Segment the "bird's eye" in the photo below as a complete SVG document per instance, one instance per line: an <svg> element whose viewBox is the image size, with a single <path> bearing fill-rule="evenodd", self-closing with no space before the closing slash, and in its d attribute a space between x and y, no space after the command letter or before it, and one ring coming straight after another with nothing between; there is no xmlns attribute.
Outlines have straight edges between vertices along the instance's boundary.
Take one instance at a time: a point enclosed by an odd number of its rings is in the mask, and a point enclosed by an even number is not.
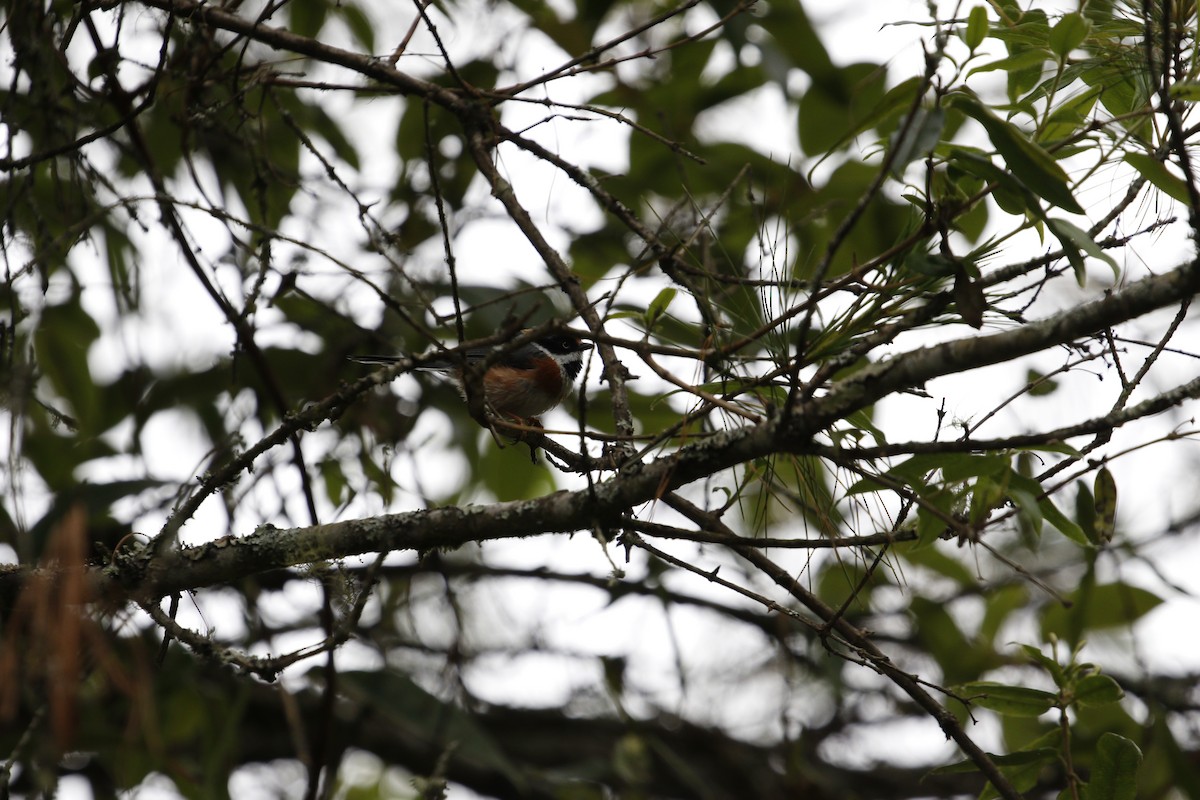
<svg viewBox="0 0 1200 800"><path fill-rule="evenodd" d="M554 350L564 354L570 353L572 350L572 343L569 337L560 336L554 338L547 342L551 350Z"/></svg>

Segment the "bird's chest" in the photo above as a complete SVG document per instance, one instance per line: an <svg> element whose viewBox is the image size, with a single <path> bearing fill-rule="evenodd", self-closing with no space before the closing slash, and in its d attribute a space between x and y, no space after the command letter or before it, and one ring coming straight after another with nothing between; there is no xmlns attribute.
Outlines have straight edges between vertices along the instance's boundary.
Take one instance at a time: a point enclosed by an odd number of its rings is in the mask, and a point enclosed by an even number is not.
<svg viewBox="0 0 1200 800"><path fill-rule="evenodd" d="M563 378L561 369L555 362L538 362L529 368L520 368L498 365L489 369L484 379L484 387L487 400L497 413L525 418L537 416L561 402L570 386Z"/></svg>

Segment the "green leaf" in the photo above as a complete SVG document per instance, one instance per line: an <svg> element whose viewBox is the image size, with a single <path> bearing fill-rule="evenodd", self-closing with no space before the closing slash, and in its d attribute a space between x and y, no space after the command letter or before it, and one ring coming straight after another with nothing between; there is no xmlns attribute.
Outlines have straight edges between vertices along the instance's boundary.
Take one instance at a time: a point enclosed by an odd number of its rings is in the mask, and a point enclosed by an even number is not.
<svg viewBox="0 0 1200 800"><path fill-rule="evenodd" d="M990 759L999 766L1017 766L1054 761L1057 757L1057 750L1050 748L1035 748L1037 749L1024 750L1008 754L988 754ZM966 774L978 771L978 766L974 761L966 760L936 768L930 771L930 775Z"/></svg>
<svg viewBox="0 0 1200 800"><path fill-rule="evenodd" d="M288 6L290 13L290 30L295 34L309 38L313 38L317 36L324 24L330 5L326 0L293 0Z"/></svg>
<svg viewBox="0 0 1200 800"><path fill-rule="evenodd" d="M139 254L127 232L117 225L111 225L106 223L100 225L97 231L103 238L106 261L112 278L114 300L121 311L138 310L140 299L139 293L133 290L132 276L136 276L136 268L131 270L132 262Z"/></svg>
<svg viewBox="0 0 1200 800"><path fill-rule="evenodd" d="M945 454L939 457L938 467L941 471L943 478L948 481L959 481L974 477L983 477L988 476L999 477L1008 471L1009 463L1009 458L1003 455L982 455L963 453Z"/></svg>
<svg viewBox="0 0 1200 800"><path fill-rule="evenodd" d="M987 477L980 477L972 488L969 519L971 524L975 526L982 526L988 519L992 510L1000 506L1005 496L1005 487L1002 483Z"/></svg>
<svg viewBox="0 0 1200 800"><path fill-rule="evenodd" d="M1115 279L1120 277L1120 269L1115 260L1101 249L1087 232L1064 219L1058 218L1047 218L1046 222L1051 231L1060 242L1075 271L1076 278L1080 286L1084 286L1086 281L1086 264L1081 254L1085 254L1104 261L1113 269Z"/></svg>
<svg viewBox="0 0 1200 800"><path fill-rule="evenodd" d="M970 50L974 51L985 40L988 30L988 18L986 6L979 5L972 8L968 20L963 36L964 41Z"/></svg>
<svg viewBox="0 0 1200 800"><path fill-rule="evenodd" d="M880 65L871 63L855 63L839 69L829 81L815 81L801 98L798 107L798 131L802 150L811 155L819 155L844 145L860 132L866 121L882 118L877 111L881 106L887 106L886 71Z"/></svg>
<svg viewBox="0 0 1200 800"><path fill-rule="evenodd" d="M950 453L946 454L919 454L911 457L887 470L884 475L893 482L903 484L922 491L927 488L927 476L936 471L941 471L947 480L959 481L971 477L993 474L1004 467L1003 459L992 456L982 456L966 453ZM854 493L854 488L859 486L858 491L878 491L886 486L878 481L873 480L868 476L856 483L848 493Z"/></svg>
<svg viewBox="0 0 1200 800"><path fill-rule="evenodd" d="M984 64L974 68L968 73L968 77L976 73L982 73L1002 70L1006 72L1012 72L1033 67L1039 67L1048 59L1045 50L1036 49L1034 50L1025 50L1019 53Z"/></svg>
<svg viewBox="0 0 1200 800"><path fill-rule="evenodd" d="M884 432L873 423L872 410L868 408L856 411L845 418L844 422L848 425L850 432L870 434L878 446L885 446L888 442ZM837 434L846 432L840 430L833 433Z"/></svg>
<svg viewBox="0 0 1200 800"><path fill-rule="evenodd" d="M475 477L501 501L524 499L542 496L554 490L554 483L544 463L531 464L528 455L516 447L497 448L489 447L481 452Z"/></svg>
<svg viewBox="0 0 1200 800"><path fill-rule="evenodd" d="M868 476L857 481L848 488L844 495L848 497L858 494L871 493L883 491L890 491L891 487Z"/></svg>
<svg viewBox="0 0 1200 800"><path fill-rule="evenodd" d="M1083 587L1067 596L1073 606L1066 608L1057 604L1048 607L1042 619L1043 634L1065 635L1069 629L1070 620L1076 615L1082 615L1082 626L1085 631L1106 629L1130 625L1164 602L1155 594L1146 589L1118 582Z"/></svg>
<svg viewBox="0 0 1200 800"><path fill-rule="evenodd" d="M1138 769L1142 761L1142 753L1135 743L1126 738L1111 732L1105 732L1098 740L1092 767L1091 779L1086 789L1086 800L1135 800L1137 792L1136 778Z"/></svg>
<svg viewBox="0 0 1200 800"><path fill-rule="evenodd" d="M894 176L899 177L903 172L905 166L917 159L924 157L933 150L940 140L945 124L945 112L940 108L920 108L916 112L903 137L897 140L894 136L892 144L893 158L890 169Z"/></svg>
<svg viewBox="0 0 1200 800"><path fill-rule="evenodd" d="M1036 496L1022 489L1009 486L1008 495L1017 506L1019 519L1023 525L1027 526L1029 534L1033 537L1040 537L1043 527L1044 519Z"/></svg>
<svg viewBox="0 0 1200 800"><path fill-rule="evenodd" d="M1074 688L1074 700L1082 706L1091 707L1106 705L1117 702L1124 697L1124 693L1119 684L1111 676L1099 674L1092 674L1080 679Z"/></svg>
<svg viewBox="0 0 1200 800"><path fill-rule="evenodd" d="M896 124L912 106L917 92L924 84L919 78L909 78L888 90L874 108L862 117L853 133L856 135L873 128L883 132L889 122Z"/></svg>
<svg viewBox="0 0 1200 800"><path fill-rule="evenodd" d="M936 278L949 277L956 274L959 270L959 262L937 253L929 253L918 249L906 255L901 263L902 268L920 275Z"/></svg>
<svg viewBox="0 0 1200 800"><path fill-rule="evenodd" d="M349 484L339 460L328 458L322 461L319 466L327 498L335 505L339 505L347 499Z"/></svg>
<svg viewBox="0 0 1200 800"><path fill-rule="evenodd" d="M357 169L361 163L356 149L353 144L346 136L341 126L321 108L317 106L303 105L297 112L296 117L304 119L306 125L324 138L333 149L336 155L352 167Z"/></svg>
<svg viewBox="0 0 1200 800"><path fill-rule="evenodd" d="M992 588L987 594L985 599L986 607L983 620L980 625L978 636L981 640L994 643L1002 627L1014 614L1023 610L1029 601L1029 592L1022 585L1009 585Z"/></svg>
<svg viewBox="0 0 1200 800"><path fill-rule="evenodd" d="M757 21L764 31L771 32L775 40L794 66L808 73L816 83L835 79L839 70L829 55L815 27L800 3L769 3L762 10L762 15ZM584 3L584 7L597 5L607 9L609 4Z"/></svg>
<svg viewBox="0 0 1200 800"><path fill-rule="evenodd" d="M1063 60L1074 50L1082 44L1090 31L1091 24L1081 13L1074 12L1065 15L1050 31L1049 40L1050 49Z"/></svg>
<svg viewBox="0 0 1200 800"><path fill-rule="evenodd" d="M1016 472L1011 474L1009 494L1022 509L1028 511L1028 504L1032 501L1043 518L1071 540L1083 545L1090 545L1090 542L1079 525L1067 518L1048 497L1042 497L1043 491L1041 485L1032 478Z"/></svg>
<svg viewBox="0 0 1200 800"><path fill-rule="evenodd" d="M1061 533L1076 543L1083 545L1091 544L1080 526L1063 514L1049 497L1038 500L1038 505L1046 522L1048 522Z"/></svg>
<svg viewBox="0 0 1200 800"><path fill-rule="evenodd" d="M987 473L975 471L969 466L979 463L976 455L963 453L953 454L919 454L911 457L889 469L885 475L915 488L923 488L926 484L926 477L936 470L961 470L957 474L962 477Z"/></svg>
<svg viewBox="0 0 1200 800"><path fill-rule="evenodd" d="M1078 204L1069 189L1067 175L1049 153L1026 137L1016 126L995 116L991 111L974 98L960 92L951 99L953 106L979 122L984 128L997 151L1005 161L1014 176L1033 192L1054 205L1071 213L1082 214L1083 210Z"/></svg>
<svg viewBox="0 0 1200 800"><path fill-rule="evenodd" d="M943 550L936 548L921 548L906 542L897 546L897 551L912 564L926 568L955 582L962 587L977 587L977 575L959 559L946 554ZM989 598L989 603L1004 589L999 589ZM991 638L983 637L989 642Z"/></svg>
<svg viewBox="0 0 1200 800"><path fill-rule="evenodd" d="M99 328L93 318L82 307L79 296L75 294L69 302L45 308L34 336L34 347L38 368L49 380L56 394L70 403L70 409L83 431L93 434L102 432L100 423L104 416L101 406L102 397L90 372L88 353L92 344L99 336Z"/></svg>
<svg viewBox="0 0 1200 800"><path fill-rule="evenodd" d="M988 681L977 681L961 685L956 692L972 702L980 706L1004 715L1023 717L1037 717L1053 708L1058 698L1053 693L1021 686L1015 686Z"/></svg>
<svg viewBox="0 0 1200 800"><path fill-rule="evenodd" d="M918 519L917 523L918 543L917 547L925 547L936 541L947 528L945 518L953 516L954 505L958 497L957 493L944 488L940 488L930 492L921 493L922 504L918 508Z"/></svg>
<svg viewBox="0 0 1200 800"><path fill-rule="evenodd" d="M1097 101L1102 93L1101 89L1090 89L1063 102L1054 109L1047 120L1040 126L1037 137L1040 142L1052 142L1064 140L1074 136L1089 122L1089 116ZM1053 78L1045 82L1056 86Z"/></svg>
<svg viewBox="0 0 1200 800"><path fill-rule="evenodd" d="M1101 543L1096 535L1095 521L1096 515L1095 500L1091 490L1083 480L1076 480L1075 516L1078 523L1093 544Z"/></svg>
<svg viewBox="0 0 1200 800"><path fill-rule="evenodd" d="M1058 761L1059 757L1057 752L1051 757L1049 749L1043 749L1039 751L1033 751L1040 757L1027 763L1008 766L1001 765L1000 769L1009 782L1017 792L1023 794L1032 790L1038 785L1040 777L1047 767ZM990 782L979 796L980 800L993 800L1002 796Z"/></svg>
<svg viewBox="0 0 1200 800"><path fill-rule="evenodd" d="M1142 68L1129 69L1132 63L1121 60L1114 62L1108 59L1095 59L1091 67L1082 71L1080 77L1087 85L1100 90L1099 103L1115 117L1126 117L1120 124L1137 140L1149 149L1154 146L1147 139L1153 128L1146 118L1150 115L1138 112L1147 112L1151 109L1152 83Z"/></svg>
<svg viewBox="0 0 1200 800"><path fill-rule="evenodd" d="M1034 51L1042 54L1044 58L1052 58L1053 54L1048 50L1049 21L1045 12L1037 8L1029 8L1025 10L1016 10L1016 4L1006 2L1004 6L1009 20L1018 19L1016 27L1000 26L993 30L993 36L1004 40L1010 52L1015 55L1029 51ZM1025 94L1038 83L1044 70L1044 65L1040 63L1031 66L1006 70L1007 96L1013 101Z"/></svg>
<svg viewBox="0 0 1200 800"><path fill-rule="evenodd" d="M1200 100L1200 82L1192 81L1181 81L1173 84L1170 88L1170 94L1173 98L1183 100L1189 102Z"/></svg>
<svg viewBox="0 0 1200 800"><path fill-rule="evenodd" d="M334 9L335 13L342 17L343 21L362 49L368 53L373 53L375 49L375 26L371 19L355 4L338 2Z"/></svg>
<svg viewBox="0 0 1200 800"><path fill-rule="evenodd" d="M866 578L866 572L861 566L848 564L832 564L822 571L817 586L817 594L824 601L834 606L841 606L853 597L861 608L869 603L872 584Z"/></svg>
<svg viewBox="0 0 1200 800"><path fill-rule="evenodd" d="M1061 745L1061 730L1056 727L1047 731L1015 752L1003 755L989 754L990 758L1019 793L1029 792L1037 785L1038 779L1045 767L1058 761ZM933 770L928 774L935 775L944 775L977 772L979 768L972 761L966 760L955 764ZM998 795L990 782L979 796L983 800L990 800Z"/></svg>
<svg viewBox="0 0 1200 800"><path fill-rule="evenodd" d="M962 320L975 329L980 329L983 324L983 316L987 306L986 296L980 283L971 279L965 271L960 271L955 278L953 292L956 308Z"/></svg>
<svg viewBox="0 0 1200 800"><path fill-rule="evenodd" d="M1039 397L1048 395L1054 392L1058 387L1058 382L1052 379L1048 378L1042 373L1034 369L1027 370L1026 382L1029 387L1028 393L1030 396Z"/></svg>
<svg viewBox="0 0 1200 800"><path fill-rule="evenodd" d="M668 287L661 290L649 305L644 315L645 325L648 330L653 328L655 323L667 310L677 294L677 289Z"/></svg>
<svg viewBox="0 0 1200 800"><path fill-rule="evenodd" d="M1061 665L1056 661L1043 653L1041 650L1033 646L1023 644L1019 646L1022 651L1031 662L1040 666L1048 672L1059 687L1063 686L1065 682L1065 675Z"/></svg>
<svg viewBox="0 0 1200 800"><path fill-rule="evenodd" d="M1191 203L1186 182L1169 171L1164 163L1144 153L1128 153L1123 158L1124 162L1128 164L1155 187L1173 199L1183 203Z"/></svg>
<svg viewBox="0 0 1200 800"><path fill-rule="evenodd" d="M1115 530L1117 495L1117 489L1114 478L1108 468L1104 467L1099 470L1094 481L1094 507L1095 511L1094 526L1097 539L1104 544L1112 540Z"/></svg>
<svg viewBox="0 0 1200 800"><path fill-rule="evenodd" d="M916 640L938 664L945 683L953 684L973 678L985 671L999 665L1001 661L991 648L968 637L942 601L921 597L913 597L909 609L915 624Z"/></svg>
<svg viewBox="0 0 1200 800"><path fill-rule="evenodd" d="M1059 441L1023 447L1018 447L1013 449L1024 452L1039 452L1052 453L1078 458L1082 455L1078 449L1067 443ZM1032 471L1024 474L1031 475Z"/></svg>

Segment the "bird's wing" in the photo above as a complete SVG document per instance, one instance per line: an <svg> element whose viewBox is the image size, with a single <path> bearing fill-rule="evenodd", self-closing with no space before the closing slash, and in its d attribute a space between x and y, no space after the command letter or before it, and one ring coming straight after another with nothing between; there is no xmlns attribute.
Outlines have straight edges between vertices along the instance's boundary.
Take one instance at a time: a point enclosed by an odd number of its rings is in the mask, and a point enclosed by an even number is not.
<svg viewBox="0 0 1200 800"><path fill-rule="evenodd" d="M535 358L543 353L531 344L526 344L504 355L500 360L504 365L518 369L526 370L533 369L535 365ZM494 348L486 347L484 348L471 348L465 352L467 365L473 365L485 359L493 352ZM461 365L457 358L447 358L427 362L420 368L433 369L450 369Z"/></svg>

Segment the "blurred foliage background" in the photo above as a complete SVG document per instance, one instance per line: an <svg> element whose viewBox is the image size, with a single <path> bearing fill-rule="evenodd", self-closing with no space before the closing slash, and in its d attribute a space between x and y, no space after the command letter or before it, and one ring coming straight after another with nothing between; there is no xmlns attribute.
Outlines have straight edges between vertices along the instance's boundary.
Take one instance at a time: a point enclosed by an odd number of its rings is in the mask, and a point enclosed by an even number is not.
<svg viewBox="0 0 1200 800"><path fill-rule="evenodd" d="M6 420L0 528L0 794L6 796L459 797L633 798L1200 797L1196 661L1162 656L1144 623L1194 614L1197 507L1192 486L1196 337L1186 285L1167 309L1065 337L1031 324L1192 262L1200 208L1194 169L1195 3L867 3L871 14L788 0L772 2L252 2L7 0L0 15L0 256L0 364ZM286 554L291 530L404 510L482 506L619 481L691 447L716 453L705 476L568 537L505 532L486 544L320 561L292 552L266 568L161 597L139 593L126 568L185 546L198 560L250 533ZM567 321L599 344L566 408L544 417L550 441L515 444L480 428L451 384L404 375L385 387L346 357L371 352L415 353L481 338L500 347L522 328ZM877 365L959 339L982 354L935 370L937 379L840 412L811 440L722 463L725 439L832 396ZM1031 358L987 357L988 334L1026 330L1040 337Z"/></svg>

